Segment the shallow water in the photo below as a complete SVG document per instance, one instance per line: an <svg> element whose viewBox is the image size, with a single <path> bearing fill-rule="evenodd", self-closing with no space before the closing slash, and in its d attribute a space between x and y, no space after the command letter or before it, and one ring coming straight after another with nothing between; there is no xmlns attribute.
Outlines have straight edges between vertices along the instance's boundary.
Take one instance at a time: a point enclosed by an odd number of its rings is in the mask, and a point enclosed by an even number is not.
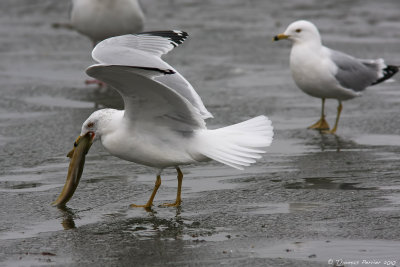
<svg viewBox="0 0 400 267"><path fill-rule="evenodd" d="M276 244L272 245L268 244L266 247L260 248L255 248L254 251L258 256L265 257L272 255L277 257L290 258L308 261L316 261L330 265L336 264L338 265L342 264L346 266L361 265L386 266L394 266L398 260L394 255L396 255L400 249L400 242L374 239L375 240L335 240L317 241L313 240L307 241L299 241Z"/></svg>
<svg viewBox="0 0 400 267"><path fill-rule="evenodd" d="M166 208L158 205L174 200L176 193L176 174L174 169L166 170L152 212L129 208L130 203L142 204L148 199L155 180L155 170L123 161L111 156L97 142L88 154L81 182L67 209L60 210L50 205L60 192L65 181L69 161L66 155L80 131L82 122L96 109L104 107L122 108L122 102L117 93L85 85L85 69L93 63L90 57L91 44L86 38L70 30L52 28L52 23L68 21L68 1L41 0L33 2L26 0L0 1L0 84L0 248L0 266L85 266L90 265L135 266L215 266L220 265L245 266L332 266L328 261L342 259L345 265L371 266L373 260L382 261L377 266L388 266L383 261L399 262L400 179L399 174L400 150L399 79L372 87L360 98L345 102L337 136L322 134L305 128L317 120L321 101L305 95L293 84L288 67L289 47L288 42L272 43L271 38L295 19L305 18L314 21L320 28L325 44L359 57L386 58L389 63L398 64L400 60L400 31L399 2L394 0L324 1L198 1L190 0L142 1L147 15L146 30L164 29L181 29L189 32L191 38L164 58L175 67L192 83L215 118L206 122L210 128L216 128L262 114L269 115L275 128L274 142L261 161L242 172L213 162L181 167L184 173L182 208ZM328 123L333 124L337 102L329 100L326 109Z"/></svg>

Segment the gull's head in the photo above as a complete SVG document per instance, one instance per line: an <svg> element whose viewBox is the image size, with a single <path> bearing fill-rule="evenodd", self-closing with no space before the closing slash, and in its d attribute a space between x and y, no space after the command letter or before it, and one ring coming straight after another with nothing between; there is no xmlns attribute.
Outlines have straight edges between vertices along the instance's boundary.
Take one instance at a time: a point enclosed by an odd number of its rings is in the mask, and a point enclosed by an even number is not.
<svg viewBox="0 0 400 267"><path fill-rule="evenodd" d="M99 126L101 123L101 117L102 117L99 111L95 111L97 112L92 113L89 117L82 125L81 132L80 136L84 136L89 133L93 136L93 141L98 139L99 133Z"/></svg>
<svg viewBox="0 0 400 267"><path fill-rule="evenodd" d="M316 26L312 23L308 21L304 20L300 20L292 23L288 26L284 33L276 35L273 40L276 41L284 39L288 39L292 41L294 43L303 43L308 42L317 43L321 43L321 38L318 30Z"/></svg>
<svg viewBox="0 0 400 267"><path fill-rule="evenodd" d="M68 171L67 179L62 191L57 200L52 204L60 207L65 205L73 195L81 177L85 161L85 156L88 152L93 142L104 134L105 134L115 127L115 123L117 123L121 120L114 120L117 118L122 118L124 112L110 109L102 109L104 110L99 110L91 114L87 120L83 123L81 133L75 141L73 149L66 155L71 159Z"/></svg>
<svg viewBox="0 0 400 267"><path fill-rule="evenodd" d="M96 111L90 115L87 119L82 125L81 133L80 136L83 136L89 133L93 135L93 141L97 140L102 135L107 131L109 127L113 120L115 114L117 110L111 109L102 109Z"/></svg>

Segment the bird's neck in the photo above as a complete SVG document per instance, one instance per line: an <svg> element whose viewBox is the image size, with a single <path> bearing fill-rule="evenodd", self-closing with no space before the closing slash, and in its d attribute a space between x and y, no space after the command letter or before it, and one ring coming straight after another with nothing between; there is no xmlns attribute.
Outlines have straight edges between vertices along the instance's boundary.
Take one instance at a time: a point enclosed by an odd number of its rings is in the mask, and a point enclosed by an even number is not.
<svg viewBox="0 0 400 267"><path fill-rule="evenodd" d="M116 130L121 123L121 122L123 118L124 112L123 110L109 109L104 109L102 110L101 111L101 116L99 119L99 126L98 133L102 136L109 134Z"/></svg>
<svg viewBox="0 0 400 267"><path fill-rule="evenodd" d="M290 57L292 62L295 58L299 59L300 58L308 60L307 59L307 55L317 55L321 53L323 48L322 44L320 40L301 40L294 42L291 51L291 55Z"/></svg>

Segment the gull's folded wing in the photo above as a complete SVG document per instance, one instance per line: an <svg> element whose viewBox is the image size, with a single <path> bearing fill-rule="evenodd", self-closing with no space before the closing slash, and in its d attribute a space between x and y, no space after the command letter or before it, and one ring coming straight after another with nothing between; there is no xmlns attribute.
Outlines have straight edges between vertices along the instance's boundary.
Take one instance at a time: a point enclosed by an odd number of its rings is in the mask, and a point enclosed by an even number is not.
<svg viewBox="0 0 400 267"><path fill-rule="evenodd" d="M187 99L183 97L170 88L157 81L153 78L165 75L170 75L154 68L148 68L127 66L105 65L100 65L93 65L86 70L87 74L108 84L120 93L123 99L125 107L125 117L134 123L138 121L146 122L150 121L161 126L170 127L171 129L183 132L190 132L196 129L205 128L205 122Z"/></svg>
<svg viewBox="0 0 400 267"><path fill-rule="evenodd" d="M213 117L210 112L206 109L201 99L189 82L172 67L167 63L161 59L161 56L167 53L180 44L189 36L186 32L178 31L156 31L137 34L132 34L114 37L105 40L99 43L94 49L92 53L93 59L104 65L113 65L136 66L158 69L165 72L169 72L170 75L155 77L157 81L174 90L188 100L194 107L202 117L204 119Z"/></svg>
<svg viewBox="0 0 400 267"><path fill-rule="evenodd" d="M333 50L330 50L330 58L338 68L335 76L338 81L343 88L351 89L357 92L362 91L368 86L372 85L379 78L378 74L380 70L380 62L375 60L369 60L371 61L357 59L341 52Z"/></svg>

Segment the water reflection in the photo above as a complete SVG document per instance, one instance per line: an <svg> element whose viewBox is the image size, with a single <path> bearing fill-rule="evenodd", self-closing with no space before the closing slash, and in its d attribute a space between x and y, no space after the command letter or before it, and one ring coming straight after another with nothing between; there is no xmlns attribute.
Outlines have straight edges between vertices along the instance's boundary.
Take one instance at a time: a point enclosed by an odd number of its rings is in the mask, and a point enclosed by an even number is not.
<svg viewBox="0 0 400 267"><path fill-rule="evenodd" d="M340 190L376 190L379 188L375 187L360 187L356 186L360 183L343 183L335 182L335 179L331 178L303 178L304 182L301 182L289 183L284 186L286 189L317 189Z"/></svg>
<svg viewBox="0 0 400 267"><path fill-rule="evenodd" d="M315 141L319 146L321 150L321 151L330 150L336 150L336 152L340 152L340 151L343 147L344 143L343 141L338 135L334 134L335 135L327 134L323 134L322 132L318 132L318 135Z"/></svg>
<svg viewBox="0 0 400 267"><path fill-rule="evenodd" d="M64 230L67 230L76 228L76 225L74 219L78 217L76 216L75 212L72 209L65 206L63 207L58 207L58 208L62 215L61 225L63 226Z"/></svg>
<svg viewBox="0 0 400 267"><path fill-rule="evenodd" d="M162 209L158 211L152 210L148 212L146 217L139 217L131 218L122 223L121 224L122 230L129 233L140 240L155 239L171 239L175 240L181 238L185 229L187 225L181 215L182 209L180 206L175 209L175 213L173 217L170 217L170 210L167 211L168 214L163 214L164 210Z"/></svg>
<svg viewBox="0 0 400 267"><path fill-rule="evenodd" d="M323 133L319 131L308 143L307 141L307 145L313 145L317 144L320 147L321 151L332 151L340 152L344 149L348 150L349 149L359 149L362 147L361 146L352 140L347 140L340 136L336 134L323 134Z"/></svg>

